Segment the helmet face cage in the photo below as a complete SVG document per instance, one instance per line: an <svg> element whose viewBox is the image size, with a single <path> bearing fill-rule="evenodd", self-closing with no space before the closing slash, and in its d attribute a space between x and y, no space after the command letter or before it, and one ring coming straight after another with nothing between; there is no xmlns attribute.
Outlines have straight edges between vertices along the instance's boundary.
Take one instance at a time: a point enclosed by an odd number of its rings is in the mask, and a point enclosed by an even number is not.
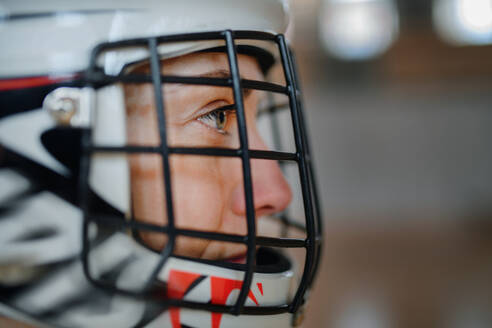
<svg viewBox="0 0 492 328"><path fill-rule="evenodd" d="M157 114L160 143L156 146L146 146L126 145L122 146L94 145L91 128L82 129L79 187L80 201L84 216L82 257L85 275L92 283L107 290L137 297L148 296L159 273L173 253L177 236L184 236L202 239L243 244L247 246L246 263L237 265L244 273L241 289L234 305L222 305L162 297L157 300L167 306L187 308L234 314L271 314L287 312L295 313L304 301L304 296L314 278L319 263L321 246L321 220L312 165L306 133L294 60L283 35L252 31L226 31L219 31L134 39L100 44L93 50L89 67L83 76L89 87L118 83L152 83ZM247 223L247 235L238 235L177 228L174 214L169 157L178 154L237 158L241 160ZM122 217L98 214L93 209L89 181L91 158L94 153L159 154L162 164L166 202L167 225L160 226ZM202 147L171 147L167 142L165 109L162 87L166 83L173 83L216 86L232 88L240 145L238 149ZM141 290L130 291L102 280L92 274L89 260L91 249L91 223L106 226L118 226L133 232L149 232L166 234L167 241ZM257 236L250 159L274 160L297 165L305 215L305 226L293 221L284 213L278 219L284 227L284 233L290 226L304 230L306 238L278 238ZM255 270L257 246L284 248L304 248L306 253L301 280L290 304L256 307L245 306ZM261 90L288 96L295 143L295 152L290 152L249 149L247 127L244 109L243 89ZM169 42L216 41L224 42L230 71L230 78L189 77L162 75L158 46ZM240 79L236 40L269 41L278 47L286 85L281 85L268 82ZM150 74L109 75L104 73L97 64L97 59L104 51L114 51L127 47L145 47L149 54ZM278 123L272 118L272 129L275 143L281 143L278 133ZM267 112L274 113L277 109L272 105ZM185 258L191 261L198 261L192 258Z"/></svg>

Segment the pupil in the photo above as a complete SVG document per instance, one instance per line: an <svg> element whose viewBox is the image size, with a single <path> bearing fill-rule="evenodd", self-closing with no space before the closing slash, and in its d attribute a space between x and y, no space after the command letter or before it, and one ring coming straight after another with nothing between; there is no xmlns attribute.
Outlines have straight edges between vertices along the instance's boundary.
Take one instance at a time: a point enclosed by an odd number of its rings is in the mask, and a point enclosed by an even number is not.
<svg viewBox="0 0 492 328"><path fill-rule="evenodd" d="M220 113L219 111L218 120L219 118L218 123L218 128L223 128L225 123L225 113L221 111Z"/></svg>

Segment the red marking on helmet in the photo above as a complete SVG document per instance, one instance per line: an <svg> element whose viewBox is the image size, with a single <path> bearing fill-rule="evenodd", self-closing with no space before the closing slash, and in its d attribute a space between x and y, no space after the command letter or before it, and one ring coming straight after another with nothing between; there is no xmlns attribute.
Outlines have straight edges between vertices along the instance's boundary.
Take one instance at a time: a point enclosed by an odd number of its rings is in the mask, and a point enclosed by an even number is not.
<svg viewBox="0 0 492 328"><path fill-rule="evenodd" d="M243 281L241 280L235 280L218 277L211 277L211 300L212 304L225 305L228 298L231 292L236 289L241 289ZM212 328L219 328L222 316L222 313L212 313ZM259 307L259 304L251 290L248 292L248 297Z"/></svg>
<svg viewBox="0 0 492 328"><path fill-rule="evenodd" d="M174 299L182 299L185 293L189 287L196 279L200 277L200 274L171 270L169 274L167 296ZM180 308L170 308L170 312L171 322L173 328L181 328L180 315Z"/></svg>
<svg viewBox="0 0 492 328"><path fill-rule="evenodd" d="M0 79L0 91L4 91L37 87L49 85L65 81L71 80L77 77L77 74L70 74L72 75L54 76L48 76L28 77L24 78L4 79Z"/></svg>
<svg viewBox="0 0 492 328"><path fill-rule="evenodd" d="M263 290L262 283L258 282L257 285L260 292L263 297Z"/></svg>

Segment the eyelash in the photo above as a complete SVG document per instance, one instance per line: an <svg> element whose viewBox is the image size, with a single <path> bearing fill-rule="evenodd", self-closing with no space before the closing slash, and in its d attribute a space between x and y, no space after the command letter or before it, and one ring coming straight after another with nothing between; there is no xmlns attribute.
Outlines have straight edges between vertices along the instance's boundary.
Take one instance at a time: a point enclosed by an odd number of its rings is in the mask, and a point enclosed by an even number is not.
<svg viewBox="0 0 492 328"><path fill-rule="evenodd" d="M198 120L205 124L209 127L216 130L219 133L226 135L229 133L223 129L227 126L227 121L230 117L236 110L234 105L227 105L214 109L209 112L198 117ZM218 126L217 120L221 115L225 115L223 117L225 120L222 127Z"/></svg>

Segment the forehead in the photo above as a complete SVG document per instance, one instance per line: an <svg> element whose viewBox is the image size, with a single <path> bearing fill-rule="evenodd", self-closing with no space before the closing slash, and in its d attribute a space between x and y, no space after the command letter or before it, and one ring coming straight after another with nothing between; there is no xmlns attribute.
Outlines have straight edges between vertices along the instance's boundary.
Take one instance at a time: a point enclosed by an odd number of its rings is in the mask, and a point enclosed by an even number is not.
<svg viewBox="0 0 492 328"><path fill-rule="evenodd" d="M193 53L161 61L161 72L166 75L197 76L210 74L219 76L225 74L229 75L229 64L227 54L218 52L203 52L199 53ZM239 71L242 78L257 80L263 80L263 75L257 61L254 57L242 54L238 54L238 59ZM144 63L132 70L143 73L148 73L150 70L149 63Z"/></svg>

